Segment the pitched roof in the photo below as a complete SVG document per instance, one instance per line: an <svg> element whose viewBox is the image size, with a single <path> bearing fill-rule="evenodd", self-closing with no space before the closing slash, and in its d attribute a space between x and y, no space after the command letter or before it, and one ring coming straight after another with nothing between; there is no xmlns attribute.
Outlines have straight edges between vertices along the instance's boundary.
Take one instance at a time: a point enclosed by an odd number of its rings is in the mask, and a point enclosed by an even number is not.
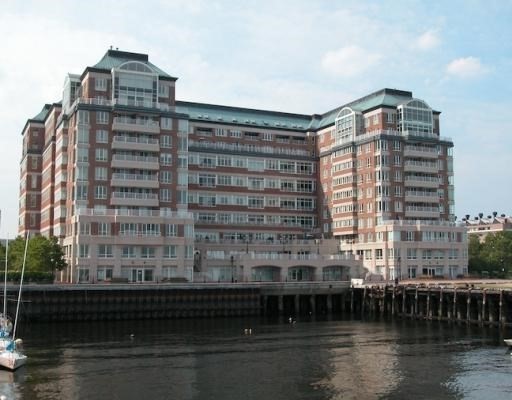
<svg viewBox="0 0 512 400"><path fill-rule="evenodd" d="M412 99L412 92L386 88L375 92L356 100L334 109L326 113L321 115L321 120L320 118L314 128L319 129L334 124L335 119L338 114L343 108L348 107L352 108L355 111L364 112L384 106L395 107L403 103Z"/></svg>
<svg viewBox="0 0 512 400"><path fill-rule="evenodd" d="M45 104L41 111L35 116L29 119L29 121L31 121L44 122L44 121L46 118L52 105L50 104Z"/></svg>
<svg viewBox="0 0 512 400"><path fill-rule="evenodd" d="M100 61L91 67L94 69L105 70L109 71L113 68L115 68L128 61L138 61L143 63L151 67L154 71L158 73L159 77L163 78L167 78L173 80L177 80L177 78L173 77L150 62L147 54L127 52L123 51L109 49L105 54Z"/></svg>

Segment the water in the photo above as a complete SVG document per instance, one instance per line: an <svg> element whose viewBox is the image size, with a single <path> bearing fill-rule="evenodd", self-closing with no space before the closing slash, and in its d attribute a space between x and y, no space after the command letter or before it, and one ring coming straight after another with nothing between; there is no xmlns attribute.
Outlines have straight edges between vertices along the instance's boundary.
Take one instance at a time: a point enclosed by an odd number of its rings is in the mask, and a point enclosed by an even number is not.
<svg viewBox="0 0 512 400"><path fill-rule="evenodd" d="M344 399L491 399L512 399L512 357L502 343L503 335L512 337L512 332L444 324L409 321L382 322L323 320L300 320L291 325L287 320L243 319L216 319L212 320L134 321L21 326L21 330L29 360L26 366L15 372L0 371L0 394L9 399L93 399L97 400L208 399L250 400L255 399ZM252 329L252 335L243 334L248 327Z"/></svg>

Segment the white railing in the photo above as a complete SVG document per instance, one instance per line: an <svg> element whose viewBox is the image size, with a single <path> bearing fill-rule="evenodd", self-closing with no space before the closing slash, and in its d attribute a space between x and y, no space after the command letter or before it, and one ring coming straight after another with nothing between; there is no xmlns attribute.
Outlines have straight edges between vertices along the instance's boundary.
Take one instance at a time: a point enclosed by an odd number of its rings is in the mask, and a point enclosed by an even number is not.
<svg viewBox="0 0 512 400"><path fill-rule="evenodd" d="M406 206L405 211L408 212L423 212L436 213L440 213L439 208L432 207L418 206Z"/></svg>
<svg viewBox="0 0 512 400"><path fill-rule="evenodd" d="M194 215L190 212L186 211L174 211L152 210L143 210L145 209L137 210L138 209L130 210L122 210L110 209L104 210L85 208L78 208L75 213L80 216L104 216L115 217L119 216L142 217L154 217L175 218L192 219Z"/></svg>
<svg viewBox="0 0 512 400"><path fill-rule="evenodd" d="M140 138L125 136L114 136L113 138L113 142L122 143L144 144L154 144L158 145L159 143L160 142L156 139L147 138L141 137Z"/></svg>
<svg viewBox="0 0 512 400"><path fill-rule="evenodd" d="M420 181L425 182L440 183L440 181L438 177L418 176L405 176L405 181Z"/></svg>
<svg viewBox="0 0 512 400"><path fill-rule="evenodd" d="M125 199L147 200L153 200L158 199L158 195L153 193L143 193L123 192L112 192L112 198Z"/></svg>
<svg viewBox="0 0 512 400"><path fill-rule="evenodd" d="M217 142L189 140L189 146L199 148L221 150L225 151L225 150L237 152L255 152L268 154L287 155L295 156L310 157L313 155L311 151L303 150L265 146L256 146L252 144L250 145L235 143Z"/></svg>
<svg viewBox="0 0 512 400"><path fill-rule="evenodd" d="M160 122L151 120L135 119L124 117L114 117L113 122L115 124L124 124L153 128L159 128L159 123Z"/></svg>
<svg viewBox="0 0 512 400"><path fill-rule="evenodd" d="M404 166L409 166L416 167L427 168L438 169L438 164L435 162L428 162L407 160L406 162L405 160Z"/></svg>
<svg viewBox="0 0 512 400"><path fill-rule="evenodd" d="M144 156L138 156L123 154L115 154L112 156L112 160L119 161L128 161L143 162L154 163L158 163L159 161L158 157Z"/></svg>
<svg viewBox="0 0 512 400"><path fill-rule="evenodd" d="M137 174L117 173L113 173L112 175L112 179L115 180L129 180L146 181L150 181L154 182L158 181L158 179L156 175L152 175L148 176L148 175Z"/></svg>
<svg viewBox="0 0 512 400"><path fill-rule="evenodd" d="M439 199L439 194L436 192L416 192L406 191L405 194L406 197L431 197Z"/></svg>

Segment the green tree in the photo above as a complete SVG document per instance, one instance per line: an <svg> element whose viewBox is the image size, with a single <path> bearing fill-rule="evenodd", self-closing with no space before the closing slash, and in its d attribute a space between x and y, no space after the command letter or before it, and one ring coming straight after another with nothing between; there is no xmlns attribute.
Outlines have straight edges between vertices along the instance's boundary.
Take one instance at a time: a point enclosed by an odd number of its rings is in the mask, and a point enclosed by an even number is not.
<svg viewBox="0 0 512 400"><path fill-rule="evenodd" d="M503 277L507 276L512 266L512 232L507 232L505 231L487 235L483 244L483 249L482 253L488 264L490 269L497 275Z"/></svg>
<svg viewBox="0 0 512 400"><path fill-rule="evenodd" d="M26 272L51 272L64 269L67 265L64 259L64 254L62 248L57 242L57 238L53 237L49 239L43 236L39 235L29 239L27 251L26 268ZM9 247L8 261L9 267L9 271L21 271L23 265L23 261L25 248L25 239L21 237L17 237L14 241L10 242Z"/></svg>
<svg viewBox="0 0 512 400"><path fill-rule="evenodd" d="M481 275L483 271L489 272L489 267L485 258L484 259L483 250L484 246L477 235L471 234L470 236L469 234L468 253L469 258L468 262L468 266L470 273L475 274Z"/></svg>

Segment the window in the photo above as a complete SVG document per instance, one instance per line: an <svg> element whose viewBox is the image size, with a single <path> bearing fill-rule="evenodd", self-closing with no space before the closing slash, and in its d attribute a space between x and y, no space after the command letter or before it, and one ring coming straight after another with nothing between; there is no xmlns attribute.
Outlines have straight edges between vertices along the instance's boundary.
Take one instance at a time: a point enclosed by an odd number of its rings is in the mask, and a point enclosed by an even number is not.
<svg viewBox="0 0 512 400"><path fill-rule="evenodd" d="M136 256L135 247L133 246L123 246L122 248L122 252L121 257L124 258L135 258Z"/></svg>
<svg viewBox="0 0 512 400"><path fill-rule="evenodd" d="M79 126L77 132L77 143L82 144L88 144L89 142L89 129L85 128L87 127Z"/></svg>
<svg viewBox="0 0 512 400"><path fill-rule="evenodd" d="M112 247L111 245L107 245L101 244L99 245L98 246L98 258L113 258Z"/></svg>
<svg viewBox="0 0 512 400"><path fill-rule="evenodd" d="M231 184L231 176L229 175L219 175L217 178L217 184L219 185L230 186Z"/></svg>
<svg viewBox="0 0 512 400"><path fill-rule="evenodd" d="M171 130L172 128L172 118L161 117L161 127L162 129Z"/></svg>
<svg viewBox="0 0 512 400"><path fill-rule="evenodd" d="M95 151L95 157L96 161L101 161L103 162L108 160L108 150L105 148L96 148Z"/></svg>
<svg viewBox="0 0 512 400"><path fill-rule="evenodd" d="M171 193L169 189L165 188L161 189L160 190L160 201L163 202L170 202L171 200Z"/></svg>
<svg viewBox="0 0 512 400"><path fill-rule="evenodd" d="M160 156L160 161L161 165L168 166L172 165L172 154L168 153L161 153Z"/></svg>
<svg viewBox="0 0 512 400"><path fill-rule="evenodd" d="M108 143L108 131L104 130L97 130L96 133L96 142L99 143Z"/></svg>
<svg viewBox="0 0 512 400"><path fill-rule="evenodd" d="M104 111L97 111L96 114L96 123L99 124L108 124L109 120L109 113Z"/></svg>
<svg viewBox="0 0 512 400"><path fill-rule="evenodd" d="M80 235L90 235L90 223L86 223L82 222L80 224L79 230L80 228Z"/></svg>
<svg viewBox="0 0 512 400"><path fill-rule="evenodd" d="M110 235L110 224L106 222L99 222L98 225L98 235L101 236L106 236Z"/></svg>
<svg viewBox="0 0 512 400"><path fill-rule="evenodd" d="M88 125L89 123L89 111L83 110L79 110L78 113L78 124L83 124Z"/></svg>
<svg viewBox="0 0 512 400"><path fill-rule="evenodd" d="M160 138L160 146L163 148L171 148L172 146L172 137L169 135L161 135Z"/></svg>
<svg viewBox="0 0 512 400"><path fill-rule="evenodd" d="M216 176L214 175L200 174L199 177L199 186L204 187L215 187L215 184Z"/></svg>
<svg viewBox="0 0 512 400"><path fill-rule="evenodd" d="M169 86L160 83L158 87L158 93L159 97L168 97L169 95Z"/></svg>
<svg viewBox="0 0 512 400"><path fill-rule="evenodd" d="M87 196L88 186L87 184L77 184L76 189L76 200L79 201L83 200L87 200Z"/></svg>
<svg viewBox="0 0 512 400"><path fill-rule="evenodd" d="M107 168L105 167L96 167L95 170L95 179L98 180L107 180Z"/></svg>
<svg viewBox="0 0 512 400"><path fill-rule="evenodd" d="M89 245L87 244L80 244L79 247L78 257L81 258L89 258Z"/></svg>
<svg viewBox="0 0 512 400"><path fill-rule="evenodd" d="M167 245L169 246L164 246L163 250L163 257L166 258L177 258L177 252L176 245Z"/></svg>
<svg viewBox="0 0 512 400"><path fill-rule="evenodd" d="M166 224L165 228L166 236L169 237L176 237L178 233L178 226L175 224Z"/></svg>
<svg viewBox="0 0 512 400"><path fill-rule="evenodd" d="M76 161L79 162L88 162L89 160L89 149L84 147L78 147L76 150Z"/></svg>
<svg viewBox="0 0 512 400"><path fill-rule="evenodd" d="M95 78L95 90L100 91L106 91L107 89L107 79L105 78Z"/></svg>
<svg viewBox="0 0 512 400"><path fill-rule="evenodd" d="M172 172L167 170L161 170L160 173L160 182L163 183L169 184L172 183Z"/></svg>
<svg viewBox="0 0 512 400"><path fill-rule="evenodd" d="M95 186L95 199L106 199L107 197L107 190L106 186Z"/></svg>
<svg viewBox="0 0 512 400"><path fill-rule="evenodd" d="M143 246L141 250L141 258L155 258L155 248L153 247Z"/></svg>

